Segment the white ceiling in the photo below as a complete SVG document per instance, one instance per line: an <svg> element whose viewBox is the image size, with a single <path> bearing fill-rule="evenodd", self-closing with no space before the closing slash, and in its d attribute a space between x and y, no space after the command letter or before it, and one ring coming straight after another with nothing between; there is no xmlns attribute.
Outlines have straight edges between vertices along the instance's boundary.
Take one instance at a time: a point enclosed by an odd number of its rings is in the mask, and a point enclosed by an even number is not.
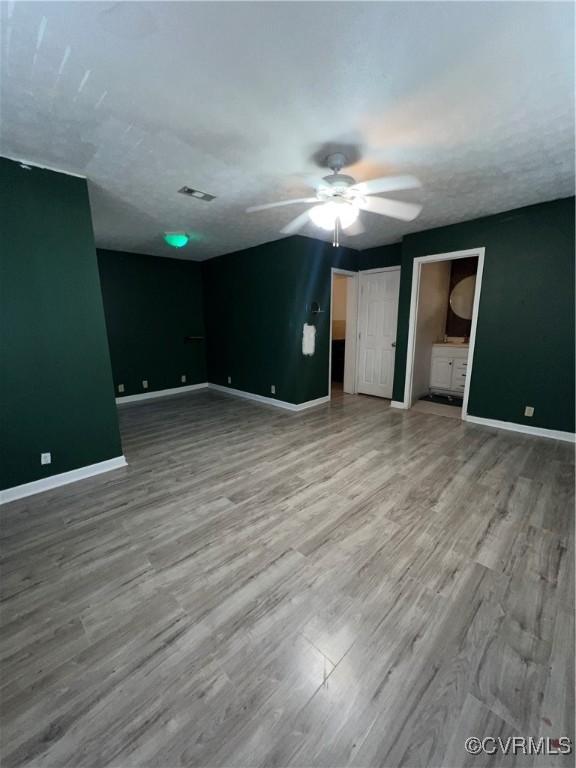
<svg viewBox="0 0 576 768"><path fill-rule="evenodd" d="M348 171L360 181L385 174L414 173L424 182L422 191L398 193L398 198L423 201L424 209L418 220L408 224L365 213L366 233L343 243L361 249L397 241L404 234L574 193L574 8L571 3L265 2L2 2L3 45L1 154L88 176L97 244L107 248L202 259L276 239L282 226L303 210L302 205L246 215L246 206L308 194L302 175L324 175L312 158L326 144L351 146L361 157ZM162 244L162 231L191 230L203 238L177 252ZM193 200L176 193L183 184L217 195L212 204ZM301 234L321 236L311 224Z"/></svg>

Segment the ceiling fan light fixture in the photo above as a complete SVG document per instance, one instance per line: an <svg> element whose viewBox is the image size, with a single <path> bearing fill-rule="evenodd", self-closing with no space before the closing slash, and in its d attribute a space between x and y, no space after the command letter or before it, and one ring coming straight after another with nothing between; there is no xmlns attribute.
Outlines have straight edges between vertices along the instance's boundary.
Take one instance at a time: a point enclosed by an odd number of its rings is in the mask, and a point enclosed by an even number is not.
<svg viewBox="0 0 576 768"><path fill-rule="evenodd" d="M354 205L348 202L336 202L332 201L310 208L309 215L314 224L327 231L333 230L338 219L341 228L345 229L354 223L358 217L358 208Z"/></svg>
<svg viewBox="0 0 576 768"><path fill-rule="evenodd" d="M315 225L327 231L329 231L333 229L337 214L334 203L326 203L312 207L309 211L310 218Z"/></svg>
<svg viewBox="0 0 576 768"><path fill-rule="evenodd" d="M359 210L357 206L352 203L339 204L339 218L342 229L345 229L352 225L357 219L359 214Z"/></svg>

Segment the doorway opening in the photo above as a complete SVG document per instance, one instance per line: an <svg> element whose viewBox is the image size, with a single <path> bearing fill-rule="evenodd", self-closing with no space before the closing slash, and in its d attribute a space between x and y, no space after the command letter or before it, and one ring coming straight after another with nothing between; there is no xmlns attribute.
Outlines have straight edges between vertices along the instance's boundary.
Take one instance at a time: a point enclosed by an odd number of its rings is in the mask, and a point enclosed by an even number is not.
<svg viewBox="0 0 576 768"><path fill-rule="evenodd" d="M416 258L414 262L405 390L403 407L453 418L466 418L483 267L484 248Z"/></svg>
<svg viewBox="0 0 576 768"><path fill-rule="evenodd" d="M329 386L329 394L332 399L341 398L344 393L356 394L356 347L357 325L357 289L358 277L356 272L332 268L330 315Z"/></svg>

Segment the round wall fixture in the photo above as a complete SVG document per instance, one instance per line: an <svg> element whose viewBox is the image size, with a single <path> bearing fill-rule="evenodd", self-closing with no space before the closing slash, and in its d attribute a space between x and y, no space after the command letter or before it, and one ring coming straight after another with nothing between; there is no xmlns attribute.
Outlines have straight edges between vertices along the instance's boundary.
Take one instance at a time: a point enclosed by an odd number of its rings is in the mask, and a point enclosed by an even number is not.
<svg viewBox="0 0 576 768"><path fill-rule="evenodd" d="M472 275L462 279L456 284L452 290L449 299L450 306L455 315L463 319L469 320L472 318L474 297L476 280L476 275Z"/></svg>

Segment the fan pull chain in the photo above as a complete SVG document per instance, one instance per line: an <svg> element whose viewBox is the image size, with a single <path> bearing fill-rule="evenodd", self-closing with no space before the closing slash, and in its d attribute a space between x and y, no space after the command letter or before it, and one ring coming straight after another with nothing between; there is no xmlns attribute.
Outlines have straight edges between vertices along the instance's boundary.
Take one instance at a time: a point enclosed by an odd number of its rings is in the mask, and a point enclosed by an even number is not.
<svg viewBox="0 0 576 768"><path fill-rule="evenodd" d="M340 217L336 216L334 225L333 246L334 247L339 247L339 218Z"/></svg>

